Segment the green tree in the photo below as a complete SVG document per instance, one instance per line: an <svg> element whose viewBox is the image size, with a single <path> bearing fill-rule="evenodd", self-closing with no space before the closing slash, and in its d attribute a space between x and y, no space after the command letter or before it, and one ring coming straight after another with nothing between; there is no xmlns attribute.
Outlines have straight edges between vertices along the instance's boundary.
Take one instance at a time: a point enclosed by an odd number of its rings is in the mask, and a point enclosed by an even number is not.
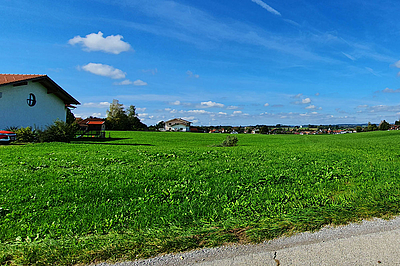
<svg viewBox="0 0 400 266"><path fill-rule="evenodd" d="M125 112L123 105L119 103L119 101L114 99L110 105L110 109L108 111L107 109L106 128L114 130L147 130L147 125L143 124L137 116L135 106L131 105L129 107Z"/></svg>
<svg viewBox="0 0 400 266"><path fill-rule="evenodd" d="M400 125L400 119L399 121L395 121L395 125Z"/></svg>
<svg viewBox="0 0 400 266"><path fill-rule="evenodd" d="M368 122L367 131L374 131L378 129L379 128L375 125L377 124L372 124L371 122Z"/></svg>
<svg viewBox="0 0 400 266"><path fill-rule="evenodd" d="M390 129L391 126L390 125L387 121L383 120L379 125L378 129L381 130L386 130Z"/></svg>
<svg viewBox="0 0 400 266"><path fill-rule="evenodd" d="M155 126L156 130L164 129L165 127L165 122L163 121L158 122Z"/></svg>
<svg viewBox="0 0 400 266"><path fill-rule="evenodd" d="M67 124L71 124L74 123L76 119L74 115L70 109L68 108L67 107L66 122Z"/></svg>
<svg viewBox="0 0 400 266"><path fill-rule="evenodd" d="M135 106L131 105L130 105L127 111L128 120L129 124L129 130L140 131L146 130L149 128L145 124L141 122L137 115Z"/></svg>
<svg viewBox="0 0 400 266"><path fill-rule="evenodd" d="M356 129L357 132L362 132L362 127L361 126L357 126Z"/></svg>
<svg viewBox="0 0 400 266"><path fill-rule="evenodd" d="M268 126L263 125L260 129L260 133L263 134L268 134L269 133L269 129Z"/></svg>
<svg viewBox="0 0 400 266"><path fill-rule="evenodd" d="M118 100L114 99L110 106L109 110L107 110L106 126L108 129L117 130L127 130L129 125L128 117L124 109L123 104L120 104Z"/></svg>

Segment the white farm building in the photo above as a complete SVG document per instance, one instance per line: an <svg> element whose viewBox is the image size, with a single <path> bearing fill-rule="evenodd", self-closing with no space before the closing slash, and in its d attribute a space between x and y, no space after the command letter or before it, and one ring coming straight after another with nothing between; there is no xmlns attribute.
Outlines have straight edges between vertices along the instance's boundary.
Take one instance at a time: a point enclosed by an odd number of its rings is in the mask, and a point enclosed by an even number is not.
<svg viewBox="0 0 400 266"><path fill-rule="evenodd" d="M43 128L54 123L57 120L66 121L67 108L72 106L81 104L46 75L28 75L0 74L0 130L9 127L25 127L29 126L33 128Z"/></svg>
<svg viewBox="0 0 400 266"><path fill-rule="evenodd" d="M180 118L175 118L165 122L165 130L168 131L177 131L190 132L190 126L191 122L185 120Z"/></svg>

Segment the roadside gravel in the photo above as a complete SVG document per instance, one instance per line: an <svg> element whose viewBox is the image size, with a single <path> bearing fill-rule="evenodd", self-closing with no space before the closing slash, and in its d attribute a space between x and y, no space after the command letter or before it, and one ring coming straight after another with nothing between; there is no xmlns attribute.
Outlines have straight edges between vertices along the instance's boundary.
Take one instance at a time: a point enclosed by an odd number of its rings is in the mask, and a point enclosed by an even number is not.
<svg viewBox="0 0 400 266"><path fill-rule="evenodd" d="M133 266L152 265L156 266L177 265L188 265L205 266L216 265L220 266L227 265L343 265L400 265L400 224L400 216L390 220L375 219L336 227L328 226L315 233L305 232L289 237L284 237L264 242L260 244L236 245L224 246L216 248L208 248L182 253L164 255L149 259L112 264L104 263L94 264L98 266Z"/></svg>

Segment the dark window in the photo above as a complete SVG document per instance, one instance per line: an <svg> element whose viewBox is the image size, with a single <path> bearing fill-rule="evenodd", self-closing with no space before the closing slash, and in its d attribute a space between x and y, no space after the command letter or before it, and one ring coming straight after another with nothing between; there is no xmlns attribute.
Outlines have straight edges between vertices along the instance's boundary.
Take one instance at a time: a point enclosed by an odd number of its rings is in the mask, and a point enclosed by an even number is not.
<svg viewBox="0 0 400 266"><path fill-rule="evenodd" d="M36 102L36 98L34 94L32 92L31 94L30 92L29 97L27 100L27 104L32 107L35 106Z"/></svg>
<svg viewBox="0 0 400 266"><path fill-rule="evenodd" d="M2 92L0 92L0 98L2 98Z"/></svg>

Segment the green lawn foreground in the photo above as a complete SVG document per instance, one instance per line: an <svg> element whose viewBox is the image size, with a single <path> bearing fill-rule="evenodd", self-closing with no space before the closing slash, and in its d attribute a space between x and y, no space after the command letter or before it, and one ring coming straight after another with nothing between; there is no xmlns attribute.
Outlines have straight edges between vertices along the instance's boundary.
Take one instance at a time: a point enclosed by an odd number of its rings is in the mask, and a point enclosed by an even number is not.
<svg viewBox="0 0 400 266"><path fill-rule="evenodd" d="M0 146L0 265L70 265L100 261L132 260L169 252L174 252L233 243L259 242L280 236L308 230L316 230L327 224L342 224L370 217L389 217L400 213L400 196L399 176L400 154L400 133L395 131L321 136L271 135L238 135L238 147L212 147L223 142L226 135L214 134L151 132L110 132L115 139L98 142L88 140L70 143L50 143Z"/></svg>

